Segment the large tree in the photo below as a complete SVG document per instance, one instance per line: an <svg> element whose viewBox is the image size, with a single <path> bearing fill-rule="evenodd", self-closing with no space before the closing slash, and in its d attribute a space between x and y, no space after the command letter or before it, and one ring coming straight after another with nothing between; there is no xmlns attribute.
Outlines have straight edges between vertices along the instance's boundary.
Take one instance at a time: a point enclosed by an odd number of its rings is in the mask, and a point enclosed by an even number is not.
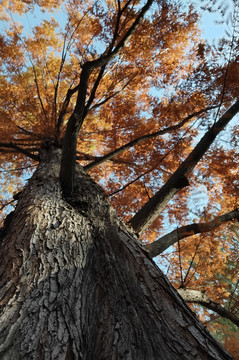
<svg viewBox="0 0 239 360"><path fill-rule="evenodd" d="M7 211L14 202L15 208L5 219L0 235L0 295L1 299L0 328L0 359L232 359L197 318L183 299L206 307L205 319L210 320L212 311L238 325L236 311L237 278L236 251L232 246L237 225L224 226L238 219L236 176L236 129L234 121L239 110L236 26L237 22L236 3L231 23L233 37L225 38L212 48L199 38L198 13L191 5L182 7L173 1L150 0L60 1L2 1L0 6L2 23L1 33L1 77L0 143L2 194L2 209ZM171 267L170 278L179 292L169 282L152 258L163 253L173 245L173 251L166 255ZM202 211L197 202L190 203L199 188L204 202ZM34 171L24 188L20 189L29 169ZM15 192L12 201L7 197L10 191ZM172 224L177 228L164 234ZM37 19L42 20L33 27L31 23Z"/></svg>

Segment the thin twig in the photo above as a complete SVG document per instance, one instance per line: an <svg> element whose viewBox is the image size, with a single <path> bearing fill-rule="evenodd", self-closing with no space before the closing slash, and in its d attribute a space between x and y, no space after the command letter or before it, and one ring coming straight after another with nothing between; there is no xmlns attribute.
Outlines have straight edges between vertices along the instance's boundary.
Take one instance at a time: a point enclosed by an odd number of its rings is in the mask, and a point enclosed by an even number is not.
<svg viewBox="0 0 239 360"><path fill-rule="evenodd" d="M156 169L159 165L169 154L172 150L171 150L165 154L156 165L155 165L138 176L133 180L129 182L119 189L110 194L109 195L109 196L113 196L122 191L127 187L131 185L137 181L142 177Z"/></svg>
<svg viewBox="0 0 239 360"><path fill-rule="evenodd" d="M33 71L34 75L34 79L36 86L38 98L46 120L47 118L47 114L46 112L41 98L40 91L38 83L36 71L35 66L32 60L29 52L17 29L15 22L11 13L7 10L10 15L16 32L17 36L23 45L23 46L27 53L28 57L29 60L32 66Z"/></svg>
<svg viewBox="0 0 239 360"><path fill-rule="evenodd" d="M235 23L234 21L233 28L232 37L231 41L230 48L229 56L225 73L224 78L222 93L222 95L220 103L215 117L214 122L216 122L220 112L221 106L224 100L225 93L226 83L227 78L230 65L231 61L232 52L235 35ZM236 10L235 9L234 16L235 17Z"/></svg>
<svg viewBox="0 0 239 360"><path fill-rule="evenodd" d="M6 203L1 206L0 211L1 211L6 207L10 205L13 206L12 203L16 201L15 199L12 200Z"/></svg>
<svg viewBox="0 0 239 360"><path fill-rule="evenodd" d="M178 244L178 255L179 261L180 271L181 283L180 288L184 288L184 282L183 275L182 266L181 251L180 242L179 238L177 242Z"/></svg>
<svg viewBox="0 0 239 360"><path fill-rule="evenodd" d="M155 132L153 133L144 135L137 138L131 141L107 154L103 156L99 159L89 164L84 167L85 170L88 171L106 161L118 155L132 147L142 142L158 136L164 135L165 134L176 130L180 128L188 122L193 118L202 114L203 113L208 111L217 107L219 105L214 105L216 106L211 106L200 110L192 114L191 114L185 118L180 122L177 124Z"/></svg>
<svg viewBox="0 0 239 360"><path fill-rule="evenodd" d="M39 156L33 154L28 151L29 150L24 149L17 145L12 142L8 142L10 143L0 143L0 147L7 148L9 148L14 149L23 154L31 158L36 161L39 161L40 160Z"/></svg>
<svg viewBox="0 0 239 360"><path fill-rule="evenodd" d="M184 282L185 286L189 283L189 280L186 284L186 280L188 276L194 261L196 255L198 251L198 249L201 243L202 239L199 239L199 241L196 247L194 254L192 258L189 266L185 276L184 278Z"/></svg>
<svg viewBox="0 0 239 360"><path fill-rule="evenodd" d="M227 307L229 311L233 298L233 297L236 291L239 284L239 278L236 283L232 293L231 293L229 302Z"/></svg>

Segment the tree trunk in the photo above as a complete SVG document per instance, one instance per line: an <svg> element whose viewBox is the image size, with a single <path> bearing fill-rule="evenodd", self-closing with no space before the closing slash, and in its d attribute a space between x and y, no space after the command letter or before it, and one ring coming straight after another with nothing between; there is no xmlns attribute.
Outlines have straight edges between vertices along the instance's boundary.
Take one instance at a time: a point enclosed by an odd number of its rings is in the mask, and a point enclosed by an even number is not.
<svg viewBox="0 0 239 360"><path fill-rule="evenodd" d="M63 199L59 182L60 154L59 148L43 151L39 166L22 193L15 211L7 219L1 233L0 258L0 293L1 303L0 326L0 360L57 359L82 359L86 360L121 359L143 360L160 359L232 359L211 336L173 288L165 277L140 246L135 235L118 217L108 202L102 189L78 166L76 172L75 197L70 203Z"/></svg>

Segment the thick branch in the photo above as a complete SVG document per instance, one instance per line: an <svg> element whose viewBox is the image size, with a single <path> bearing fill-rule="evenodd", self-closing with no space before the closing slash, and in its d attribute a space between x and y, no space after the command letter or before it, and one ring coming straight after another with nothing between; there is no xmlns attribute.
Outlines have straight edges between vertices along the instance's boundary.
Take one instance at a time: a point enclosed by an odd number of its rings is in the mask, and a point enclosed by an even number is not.
<svg viewBox="0 0 239 360"><path fill-rule="evenodd" d="M108 63L112 60L114 59L124 46L125 44L134 32L137 27L144 16L149 9L152 4L154 0L148 0L141 10L131 26L123 37L112 51L101 57L95 60L91 61L87 63L90 68L92 69L96 68L101 67Z"/></svg>
<svg viewBox="0 0 239 360"><path fill-rule="evenodd" d="M109 160L125 151L134 146L144 141L151 139L155 137L160 136L180 128L184 125L190 120L194 117L198 116L203 113L216 107L218 106L212 106L207 108L206 108L192 114L191 114L177 124L166 128L155 132L150 134L144 135L137 138L120 147L109 153L103 156L89 164L84 167L85 170L88 171L106 161Z"/></svg>
<svg viewBox="0 0 239 360"><path fill-rule="evenodd" d="M82 67L77 99L74 111L68 122L64 139L62 154L60 176L63 193L66 195L71 195L74 187L74 181L76 157L76 150L78 134L86 115L85 110L85 102L89 76L94 69L105 66L110 61L118 54L134 31L145 14L152 4L154 0L148 0L141 10L129 29L113 50L105 55L103 55L96 60L86 62Z"/></svg>
<svg viewBox="0 0 239 360"><path fill-rule="evenodd" d="M63 123L66 112L71 98L73 94L79 90L80 86L79 83L77 86L72 89L69 89L68 91L61 110L59 116L57 127L57 133L59 134L61 127ZM94 99L97 88L102 78L106 65L106 63L100 70L100 71L94 85L90 96L86 106L84 110L84 116L86 116L87 111L92 103ZM117 21L115 31L112 42L108 49L107 54L110 54L115 43L117 36L118 29L119 23L120 13L118 13ZM91 62L86 63L89 65L90 63Z"/></svg>
<svg viewBox="0 0 239 360"><path fill-rule="evenodd" d="M8 143L0 143L0 149L1 147L6 148L15 149L16 151L21 153L31 158L36 161L39 161L39 156L33 154L27 150L21 147L20 147L12 142Z"/></svg>
<svg viewBox="0 0 239 360"><path fill-rule="evenodd" d="M79 84L72 89L68 89L67 94L59 114L56 128L57 130L57 136L59 136L64 120L70 100L72 96L79 88ZM89 12L89 8L79 21L71 35L67 45L66 47L66 42L67 32L66 32L64 40L64 44L63 46L61 63L58 75L57 82L57 87L59 86L60 75L65 62L66 57L69 50L75 33L78 29L81 23L85 17ZM56 90L55 97L57 97L57 89Z"/></svg>
<svg viewBox="0 0 239 360"><path fill-rule="evenodd" d="M105 63L101 68L93 87L88 101L85 107L85 115L84 113L85 117L89 109L95 98L95 96L96 92L104 73L107 63ZM112 41L107 50L107 54L109 54L111 53L117 39L118 35L119 26L120 22L120 18L122 14L121 10L120 9L120 1L118 4L118 9L117 18L116 22L115 29Z"/></svg>
<svg viewBox="0 0 239 360"><path fill-rule="evenodd" d="M239 213L238 208L228 213L217 217L213 220L207 223L195 223L181 227L167 234L150 244L145 245L144 248L148 251L150 256L154 257L160 254L168 248L180 240L195 234L207 232L213 230L219 226L224 223L235 219L239 220Z"/></svg>
<svg viewBox="0 0 239 360"><path fill-rule="evenodd" d="M68 121L66 132L64 138L61 163L60 178L63 191L66 195L71 195L73 191L74 183L75 168L76 158L76 148L78 135L79 131L84 119L83 116L84 112L86 95L89 75L90 75L90 71L86 63L82 68L78 93L76 104L73 112Z"/></svg>
<svg viewBox="0 0 239 360"><path fill-rule="evenodd" d="M130 223L134 230L139 234L149 227L162 211L177 192L189 184L187 177L201 159L215 139L217 135L221 132L230 121L239 111L239 98L235 104L230 107L224 114L205 134L194 149L178 168L165 184L136 214L130 221Z"/></svg>
<svg viewBox="0 0 239 360"><path fill-rule="evenodd" d="M231 312L221 305L211 300L206 294L202 292L197 290L183 289L178 289L179 294L180 294L185 301L191 303L196 303L205 307L215 312L224 318L228 319L234 323L235 325L239 326L239 318Z"/></svg>
<svg viewBox="0 0 239 360"><path fill-rule="evenodd" d="M67 94L64 101L61 109L59 115L57 125L57 135L59 135L62 127L67 110L68 107L70 102L71 98L75 92L76 93L79 89L79 84L72 89L68 89Z"/></svg>

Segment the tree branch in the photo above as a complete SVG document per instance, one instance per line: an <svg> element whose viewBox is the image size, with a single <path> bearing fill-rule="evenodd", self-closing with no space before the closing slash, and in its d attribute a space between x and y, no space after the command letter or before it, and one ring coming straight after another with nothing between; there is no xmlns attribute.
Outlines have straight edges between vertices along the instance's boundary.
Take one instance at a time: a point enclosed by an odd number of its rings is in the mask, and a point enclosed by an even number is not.
<svg viewBox="0 0 239 360"><path fill-rule="evenodd" d="M96 160L99 158L96 156L92 155L79 151L77 151L77 160ZM138 166L133 163L124 159L111 159L111 161L116 163L129 165L131 166L136 167Z"/></svg>
<svg viewBox="0 0 239 360"><path fill-rule="evenodd" d="M61 63L58 75L57 82L58 82L57 87L58 88L59 85L60 75L65 62L66 57L69 50L75 33L78 29L81 23L85 17L89 12L89 8L81 18L73 31L68 42L67 47L66 44L67 31L64 38L64 43L62 52L62 56ZM58 137L60 133L62 125L63 125L64 119L70 100L72 96L79 88L79 84L72 89L68 89L67 94L62 107L59 114L56 126L57 136ZM57 89L56 90L55 95L55 100L57 96Z"/></svg>
<svg viewBox="0 0 239 360"><path fill-rule="evenodd" d="M58 136L59 122L59 118L57 121L57 104L58 90L59 90L61 74L63 69L64 65L66 59L67 51L65 51L66 43L67 33L65 33L61 57L61 61L59 69L57 76L57 80L56 82L54 94L53 113L53 118L56 123L57 134Z"/></svg>
<svg viewBox="0 0 239 360"><path fill-rule="evenodd" d="M81 73L79 86L77 99L74 111L73 112L68 121L64 138L63 148L62 153L60 175L60 179L63 192L66 195L71 195L73 191L74 183L75 172L76 154L76 150L78 134L84 119L83 117L85 106L86 92L87 94L88 79L91 71L90 70L86 62L86 64L82 66L82 71Z"/></svg>
<svg viewBox="0 0 239 360"><path fill-rule="evenodd" d="M62 127L67 110L68 107L70 102L71 98L75 92L76 93L79 89L79 84L72 89L68 89L66 96L61 108L58 119L57 126L57 135L59 135Z"/></svg>
<svg viewBox="0 0 239 360"><path fill-rule="evenodd" d="M164 159L168 156L171 151L170 149L155 165L141 174L139 175L134 179L123 186L119 189L108 195L111 196L116 195L118 193L122 191L129 186L137 181L141 178L143 177L157 168ZM161 170L164 171L166 170Z"/></svg>
<svg viewBox="0 0 239 360"><path fill-rule="evenodd" d="M57 95L60 82L60 78L63 67L64 66L67 54L68 53L75 33L78 29L81 23L89 11L89 8L81 18L73 31L69 39L67 46L66 45L66 41L68 33L67 31L64 36L64 41L62 51L61 62L57 78L57 82L55 87L54 104L55 110L54 108L55 116L57 115ZM64 102L61 110L56 124L57 136L57 138L59 134L62 126L63 125L64 117L66 113L71 97L77 90L78 86L77 86L73 89L69 89L67 93L66 98ZM69 28L69 20L68 22L68 30Z"/></svg>
<svg viewBox="0 0 239 360"><path fill-rule="evenodd" d="M92 90L91 94L84 111L84 117L86 116L87 112L91 105L95 97L95 93L103 76L106 66L109 62L115 58L115 57L121 50L124 46L126 42L133 33L141 20L145 14L152 4L154 0L148 0L144 7L143 7L133 23L125 35L119 42L113 50L113 48L117 39L120 21L120 18L125 8L121 12L120 6L120 2L118 2L118 10L116 22L115 29L112 41L106 52L106 54L95 60L91 61L87 63L90 69L94 69L100 67L101 67L100 71L97 78Z"/></svg>
<svg viewBox="0 0 239 360"><path fill-rule="evenodd" d="M12 203L16 201L16 199L13 199L9 201L4 204L0 207L0 212L6 207L10 205L13 206ZM0 231L1 233L1 228Z"/></svg>
<svg viewBox="0 0 239 360"><path fill-rule="evenodd" d="M106 64L110 61L114 59L124 46L125 44L132 35L142 19L146 13L148 11L154 0L148 0L141 10L131 26L123 37L116 46L111 52L104 55L95 60L87 62L89 68L93 69L104 66Z"/></svg>
<svg viewBox="0 0 239 360"><path fill-rule="evenodd" d="M89 77L92 71L97 68L102 67L112 60L118 54L134 31L145 14L152 4L154 0L148 0L141 10L129 29L113 50L105 55L102 56L95 60L86 62L82 67L78 92L76 103L74 110L68 121L64 139L62 154L60 174L60 179L63 193L68 196L72 195L74 184L77 140L79 132L84 120L85 115L85 104L88 82Z"/></svg>
<svg viewBox="0 0 239 360"><path fill-rule="evenodd" d="M149 253L152 258L160 254L168 248L180 240L193 235L197 234L211 231L218 227L224 223L235 219L239 220L239 210L237 209L223 215L217 217L211 221L207 223L195 223L181 227L167 234L150 244L144 245L144 247Z"/></svg>
<svg viewBox="0 0 239 360"><path fill-rule="evenodd" d="M216 108L218 106L210 106L212 107L208 107L189 115L180 122L177 124L166 128L155 132L153 133L141 136L131 141L109 153L101 157L97 160L89 164L84 167L85 170L88 171L106 161L109 160L125 151L134 146L144 141L151 139L155 137L160 136L180 128L193 118L200 115L201 114L212 109Z"/></svg>
<svg viewBox="0 0 239 360"><path fill-rule="evenodd" d="M132 78L127 81L125 85L123 85L123 87L119 90L118 90L113 93L112 93L108 96L104 98L105 99L94 104L90 109L91 112L92 110L97 108L101 106L107 102L111 99L115 97L125 89L135 77L136 76L135 74Z"/></svg>
<svg viewBox="0 0 239 360"><path fill-rule="evenodd" d="M184 300L185 301L191 303L196 303L205 307L215 312L224 318L228 319L236 325L239 326L239 318L234 314L218 303L213 301L203 292L196 290L186 289L180 288L182 289L178 289L179 294L181 295Z"/></svg>
<svg viewBox="0 0 239 360"><path fill-rule="evenodd" d="M17 128L27 135L34 137L38 140L40 141L42 140L42 136L41 136L38 134L36 134L28 130L27 130L20 126L17 126Z"/></svg>
<svg viewBox="0 0 239 360"><path fill-rule="evenodd" d="M89 109L95 98L95 96L96 92L104 73L107 63L105 63L101 68L98 75L93 87L88 101L85 107L84 113L84 117L85 117ZM118 9L116 23L114 32L112 40L106 52L108 56L111 53L117 39L118 35L120 20L122 13L120 7L120 0L118 3Z"/></svg>
<svg viewBox="0 0 239 360"><path fill-rule="evenodd" d="M45 117L46 120L47 118L47 114L45 109L43 103L41 96L39 87L38 82L35 66L34 65L29 56L30 61L32 65L34 75L34 79L36 86L38 98L42 109L43 113Z"/></svg>
<svg viewBox="0 0 239 360"><path fill-rule="evenodd" d="M7 148L15 149L16 151L21 153L31 158L36 161L39 161L40 160L39 156L33 154L27 150L21 147L20 147L12 142L8 143L0 143L0 147Z"/></svg>
<svg viewBox="0 0 239 360"><path fill-rule="evenodd" d="M221 117L205 134L194 149L178 168L165 184L132 218L129 222L137 234L141 234L144 230L148 228L162 211L177 192L185 187L189 185L187 177L201 159L215 139L218 134L223 130L230 121L239 111L239 98Z"/></svg>

